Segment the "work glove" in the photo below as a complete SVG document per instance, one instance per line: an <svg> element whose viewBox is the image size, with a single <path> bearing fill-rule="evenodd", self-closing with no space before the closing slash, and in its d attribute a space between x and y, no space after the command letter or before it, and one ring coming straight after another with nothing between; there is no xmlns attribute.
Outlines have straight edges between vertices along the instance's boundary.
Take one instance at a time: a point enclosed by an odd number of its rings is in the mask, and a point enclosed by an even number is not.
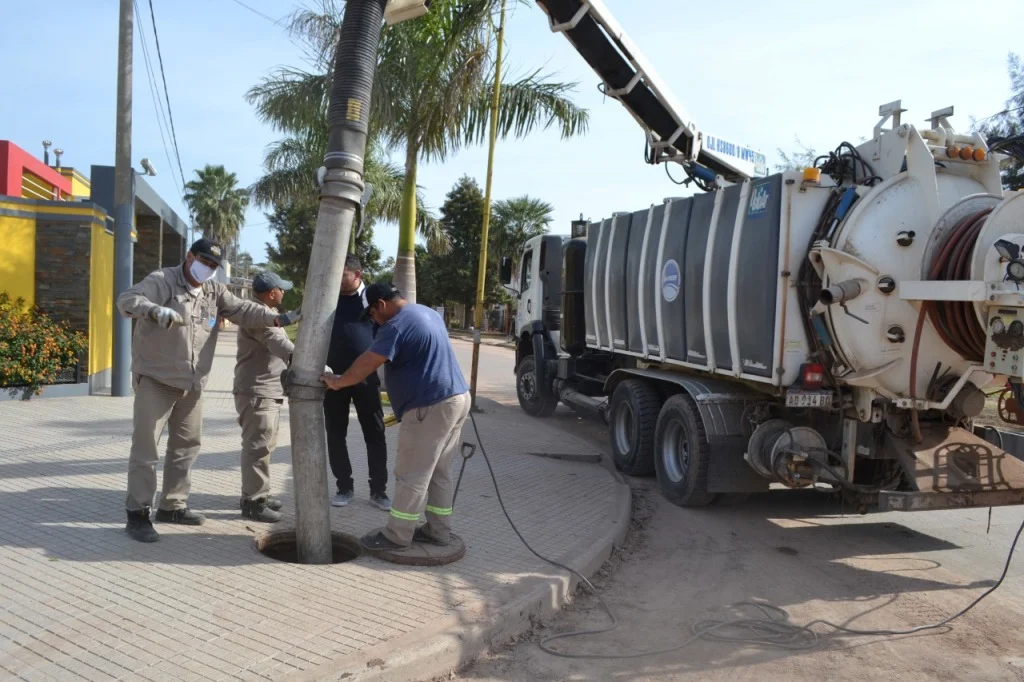
<svg viewBox="0 0 1024 682"><path fill-rule="evenodd" d="M277 318L279 327L285 327L290 326L298 322L301 318L301 311L296 310L281 314Z"/></svg>
<svg viewBox="0 0 1024 682"><path fill-rule="evenodd" d="M180 314L175 310L165 307L157 306L150 310L149 317L159 325L162 329L168 329L174 326L183 326L184 322Z"/></svg>

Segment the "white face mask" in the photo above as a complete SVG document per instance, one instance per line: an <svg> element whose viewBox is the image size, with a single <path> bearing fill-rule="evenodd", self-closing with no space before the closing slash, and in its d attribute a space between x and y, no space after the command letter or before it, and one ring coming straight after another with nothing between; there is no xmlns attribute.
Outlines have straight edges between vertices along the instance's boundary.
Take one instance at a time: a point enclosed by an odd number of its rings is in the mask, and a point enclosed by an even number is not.
<svg viewBox="0 0 1024 682"><path fill-rule="evenodd" d="M214 277L217 268L211 268L198 260L194 260L191 264L190 269L190 273L194 281L200 284L202 284Z"/></svg>

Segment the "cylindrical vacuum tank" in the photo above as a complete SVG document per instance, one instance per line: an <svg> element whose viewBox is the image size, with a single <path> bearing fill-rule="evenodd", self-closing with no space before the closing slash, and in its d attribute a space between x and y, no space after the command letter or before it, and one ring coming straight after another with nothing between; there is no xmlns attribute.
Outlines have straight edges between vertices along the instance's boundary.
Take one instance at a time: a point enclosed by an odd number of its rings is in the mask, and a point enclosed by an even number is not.
<svg viewBox="0 0 1024 682"><path fill-rule="evenodd" d="M584 304L584 289L585 273L584 268L587 244L585 239L576 238L568 241L563 248L562 289L562 319L560 341L561 349L573 356L582 354L586 347L585 309Z"/></svg>

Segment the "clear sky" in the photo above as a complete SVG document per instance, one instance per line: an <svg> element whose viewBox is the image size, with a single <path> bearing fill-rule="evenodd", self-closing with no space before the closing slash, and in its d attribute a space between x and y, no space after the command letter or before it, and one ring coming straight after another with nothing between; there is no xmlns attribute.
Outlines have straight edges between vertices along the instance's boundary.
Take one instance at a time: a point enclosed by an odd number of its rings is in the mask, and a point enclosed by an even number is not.
<svg viewBox="0 0 1024 682"><path fill-rule="evenodd" d="M773 162L776 148L793 149L795 137L820 152L871 135L879 105L900 98L908 110L903 120L924 127L930 111L955 104L954 126L967 130L971 116L984 117L1002 109L1009 89L1005 58L1010 50L1024 52L1024 43L1003 27L1024 26L1024 3L1019 0L862 0L856 3L744 0L718 4L670 0L604 0L701 129L763 150ZM40 156L43 138L65 150L64 164L88 170L90 164L113 164L118 13L116 0L53 0L44 4L0 0L0 63L5 71L0 99L0 136ZM539 68L560 80L578 82L577 101L592 111L588 135L565 142L553 131L499 145L494 183L495 199L530 194L554 205L554 231L567 234L569 222L581 213L595 220L616 211L635 210L680 193L661 169L644 165L642 132L621 106L598 93L596 77L564 37L549 32L544 14L532 3L517 6L508 26L507 54L514 74L522 75ZM153 0L177 137L186 177L205 163L223 164L247 185L260 175L263 150L277 135L258 121L242 95L275 65L303 66L301 51L287 39L282 28L231 0ZM159 172L150 182L185 217L185 212L162 144L140 44L136 32L133 162L148 156ZM483 187L487 150L474 147L419 172L429 205L437 209L461 174L474 176ZM260 262L269 235L263 213L252 209L241 235L242 245ZM295 8L291 0L244 0L254 10L278 19ZM379 225L375 236L385 257L396 254L397 226ZM141 0L137 26L144 27L156 69L148 0Z"/></svg>

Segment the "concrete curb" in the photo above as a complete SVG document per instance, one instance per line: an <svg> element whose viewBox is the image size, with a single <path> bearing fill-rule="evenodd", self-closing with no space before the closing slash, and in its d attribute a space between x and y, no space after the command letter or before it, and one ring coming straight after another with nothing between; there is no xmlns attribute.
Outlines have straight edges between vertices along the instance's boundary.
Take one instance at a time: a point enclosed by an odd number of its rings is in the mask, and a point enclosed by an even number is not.
<svg viewBox="0 0 1024 682"><path fill-rule="evenodd" d="M348 682L403 682L428 680L447 675L468 665L489 650L502 645L534 627L538 622L555 614L569 602L579 580L552 567L503 590L500 598L433 623L381 645L355 654L338 658L315 669L287 677L292 681L341 680ZM610 473L616 483L615 497L610 506L608 526L597 540L583 538L560 557L551 557L590 578L604 563L615 549L623 543L630 525L632 502L631 488L618 473Z"/></svg>

